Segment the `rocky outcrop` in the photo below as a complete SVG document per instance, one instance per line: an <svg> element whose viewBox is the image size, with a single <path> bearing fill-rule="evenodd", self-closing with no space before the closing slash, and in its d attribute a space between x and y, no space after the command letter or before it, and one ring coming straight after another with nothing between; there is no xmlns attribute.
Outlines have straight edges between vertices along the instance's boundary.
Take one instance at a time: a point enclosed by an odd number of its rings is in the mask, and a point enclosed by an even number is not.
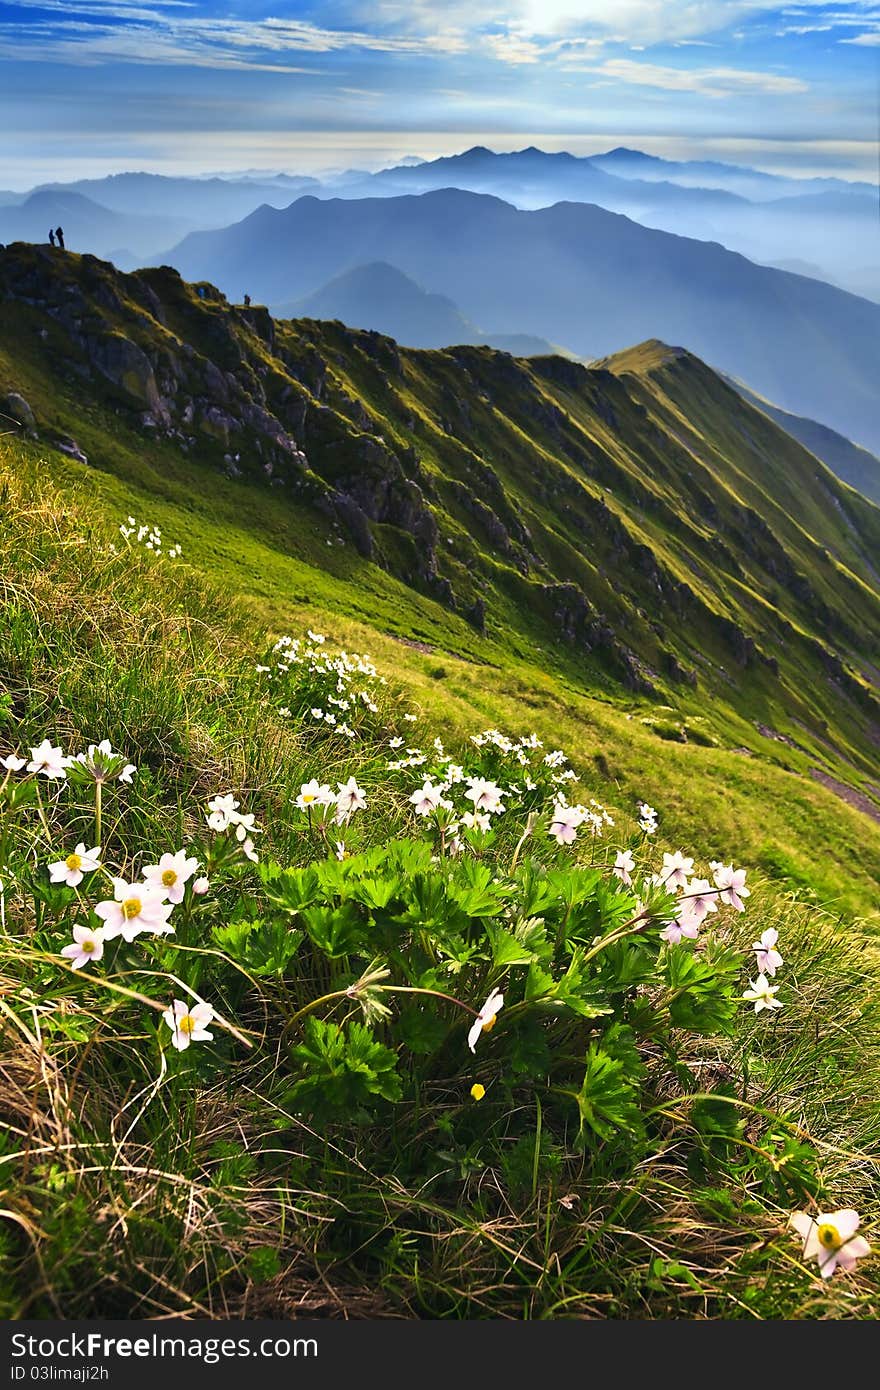
<svg viewBox="0 0 880 1390"><path fill-rule="evenodd" d="M36 421L34 413L30 405L20 393L13 391L0 396L0 422L5 423L11 422L31 438L37 438Z"/></svg>

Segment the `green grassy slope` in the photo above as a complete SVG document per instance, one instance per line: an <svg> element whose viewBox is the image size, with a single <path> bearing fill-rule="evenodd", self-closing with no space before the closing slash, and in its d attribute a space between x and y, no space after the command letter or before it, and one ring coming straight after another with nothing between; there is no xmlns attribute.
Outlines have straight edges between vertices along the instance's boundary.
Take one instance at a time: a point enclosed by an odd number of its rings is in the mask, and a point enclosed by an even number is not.
<svg viewBox="0 0 880 1390"><path fill-rule="evenodd" d="M875 503L880 503L880 462L875 455L817 421L792 414L777 407L744 384L731 378L731 383L741 395L778 424L830 467L837 476Z"/></svg>
<svg viewBox="0 0 880 1390"><path fill-rule="evenodd" d="M18 391L32 406L39 438L7 440L7 466L52 478L105 513L156 520L192 563L251 604L256 628L279 631L312 622L382 658L441 726L470 729L480 721L528 725L570 748L596 794L629 809L642 796L663 808L665 833L691 839L708 823L717 839L706 852L731 853L784 879L812 887L833 907L873 915L880 868L880 826L876 819L880 588L870 556L880 554L880 514L689 355L651 344L590 370L552 357L524 363L482 348L406 353L389 340L329 323L273 323L263 310L234 310L210 287L202 298L167 269L124 276L94 260L16 246L0 254L0 392ZM85 465L52 447L67 436L89 457ZM839 785L852 805L816 779Z"/></svg>

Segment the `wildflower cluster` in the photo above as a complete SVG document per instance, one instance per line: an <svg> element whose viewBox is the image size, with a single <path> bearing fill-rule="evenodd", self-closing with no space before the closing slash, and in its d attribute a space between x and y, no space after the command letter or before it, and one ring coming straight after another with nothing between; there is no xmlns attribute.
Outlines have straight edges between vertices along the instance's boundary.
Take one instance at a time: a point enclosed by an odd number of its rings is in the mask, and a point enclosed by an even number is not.
<svg viewBox="0 0 880 1390"><path fill-rule="evenodd" d="M172 913L207 893L211 884L205 875L197 876L201 858L184 847L164 852L155 863L145 863L139 876L125 876L109 868L99 842L89 846L82 839L66 854L59 844L49 818L58 819L64 787L75 783L92 785L94 794L95 839L99 841L103 790L112 781L130 787L137 769L105 739L76 754L68 754L48 738L30 748L30 756L12 751L0 755L0 811L5 825L10 813L35 809L46 838L62 851L34 873L27 865L4 864L1 885L4 929L6 902L15 898L17 884L41 897L40 874L47 874L46 891L57 894L51 901L59 931L66 928L72 939L59 950L60 958L77 972L102 961L110 943L121 941L130 946L139 937L162 938L175 934ZM239 859L257 861L252 835L259 832L254 816L239 811L239 802L229 795L215 797L208 806L207 821L215 832L232 830L231 843L220 852L208 852L213 867L220 869ZM172 1046L182 1052L193 1042L211 1039L205 1027L215 1017L213 1008L200 999L192 1008L176 999L163 1016L171 1030ZM56 785L55 802L45 806L36 789L36 802L26 791L42 779Z"/></svg>
<svg viewBox="0 0 880 1390"><path fill-rule="evenodd" d="M182 548L178 543L164 548L161 530L158 525L139 523L134 517L129 516L126 523L119 525L119 532L129 548L139 547L158 556L163 555L170 560L176 560L182 556Z"/></svg>
<svg viewBox="0 0 880 1390"><path fill-rule="evenodd" d="M368 655L328 651L325 635L310 630L305 641L287 636L279 638L264 661L256 665L256 672L266 683L279 714L322 732L335 734L348 741L375 733L381 726L381 693L386 684Z"/></svg>

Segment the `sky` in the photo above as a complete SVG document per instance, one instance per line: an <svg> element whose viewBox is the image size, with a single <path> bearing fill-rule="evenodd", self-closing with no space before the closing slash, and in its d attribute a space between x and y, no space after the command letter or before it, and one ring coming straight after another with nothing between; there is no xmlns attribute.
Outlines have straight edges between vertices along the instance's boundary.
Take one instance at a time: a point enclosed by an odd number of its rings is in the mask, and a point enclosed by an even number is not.
<svg viewBox="0 0 880 1390"><path fill-rule="evenodd" d="M506 150L532 145L584 155L625 143L670 158L716 158L782 173L877 180L880 119L880 0L773 4L760 0L416 0L333 0L320 4L280 0L0 0L0 182L0 190L140 168L169 173L256 169L311 173L348 167L377 168L407 155L436 156L480 144Z"/></svg>

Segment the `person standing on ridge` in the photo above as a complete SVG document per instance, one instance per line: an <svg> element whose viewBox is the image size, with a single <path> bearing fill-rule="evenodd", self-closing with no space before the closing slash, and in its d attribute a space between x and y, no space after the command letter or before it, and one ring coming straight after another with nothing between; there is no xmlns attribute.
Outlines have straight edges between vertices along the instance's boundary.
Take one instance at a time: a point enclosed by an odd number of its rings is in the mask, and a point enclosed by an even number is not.
<svg viewBox="0 0 880 1390"><path fill-rule="evenodd" d="M249 308L251 304L251 298L249 294L245 293L243 299L244 307Z"/></svg>
<svg viewBox="0 0 880 1390"><path fill-rule="evenodd" d="M65 250L63 229L59 226L56 230L55 234L57 239L58 245L60 249Z"/></svg>
<svg viewBox="0 0 880 1390"><path fill-rule="evenodd" d="M48 236L49 238L50 245L54 248L56 244L55 237L55 233L54 229L50 229Z"/></svg>

